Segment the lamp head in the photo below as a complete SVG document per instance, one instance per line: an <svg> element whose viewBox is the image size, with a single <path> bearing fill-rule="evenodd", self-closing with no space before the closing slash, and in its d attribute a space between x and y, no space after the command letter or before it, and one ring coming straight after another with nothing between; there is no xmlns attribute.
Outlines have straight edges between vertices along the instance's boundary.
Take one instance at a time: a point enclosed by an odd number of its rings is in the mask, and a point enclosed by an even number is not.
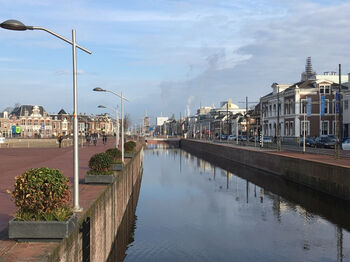
<svg viewBox="0 0 350 262"><path fill-rule="evenodd" d="M5 29L19 31L24 31L28 29L31 29L32 31L32 27L31 26L27 26L25 25L21 22L17 20L7 20L0 24L0 27Z"/></svg>
<svg viewBox="0 0 350 262"><path fill-rule="evenodd" d="M103 92L107 91L106 90L99 87L97 87L92 90L94 91Z"/></svg>

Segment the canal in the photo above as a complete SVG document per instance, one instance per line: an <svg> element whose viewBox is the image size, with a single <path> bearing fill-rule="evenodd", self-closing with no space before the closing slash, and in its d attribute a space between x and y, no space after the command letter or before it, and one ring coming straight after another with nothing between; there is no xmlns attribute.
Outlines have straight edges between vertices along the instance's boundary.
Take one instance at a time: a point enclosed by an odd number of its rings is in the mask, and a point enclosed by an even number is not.
<svg viewBox="0 0 350 262"><path fill-rule="evenodd" d="M215 165L179 149L153 148L145 150L143 177L136 210L134 206L125 223L127 229L116 237L126 240L118 242L125 244L118 258L119 261L177 261L343 261L350 261L350 208L348 202L336 199L284 180L275 176L241 166L234 166L231 162L218 161Z"/></svg>

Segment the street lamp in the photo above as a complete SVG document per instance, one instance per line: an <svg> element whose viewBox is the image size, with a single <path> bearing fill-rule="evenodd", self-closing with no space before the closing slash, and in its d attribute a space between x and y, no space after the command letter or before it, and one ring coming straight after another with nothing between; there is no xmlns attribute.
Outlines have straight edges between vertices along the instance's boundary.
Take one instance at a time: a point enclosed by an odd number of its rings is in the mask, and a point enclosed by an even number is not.
<svg viewBox="0 0 350 262"><path fill-rule="evenodd" d="M118 113L118 109L116 108L112 109L114 108L110 108L102 105L99 105L98 108L102 108L107 109L114 111L115 111L116 117L116 142L115 147L118 148L119 142L119 124Z"/></svg>
<svg viewBox="0 0 350 262"><path fill-rule="evenodd" d="M93 91L102 92L108 92L113 94L121 98L121 137L122 142L121 143L122 159L122 163L124 163L124 121L123 112L124 108L123 107L123 100L130 102L129 101L129 100L124 97L122 92L119 94L113 91L100 88L101 87L97 87L93 89Z"/></svg>
<svg viewBox="0 0 350 262"><path fill-rule="evenodd" d="M22 22L15 20L7 20L0 24L0 27L5 29L18 31L33 30L41 30L51 34L60 39L66 42L72 46L73 66L73 141L74 145L73 158L73 164L74 188L73 192L74 196L73 201L73 210L76 212L80 212L83 210L79 205L79 174L78 151L78 136L77 101L77 75L76 52L76 47L87 53L92 55L92 52L76 44L76 34L75 30L72 30L72 40L69 40L43 27L29 26L24 25Z"/></svg>

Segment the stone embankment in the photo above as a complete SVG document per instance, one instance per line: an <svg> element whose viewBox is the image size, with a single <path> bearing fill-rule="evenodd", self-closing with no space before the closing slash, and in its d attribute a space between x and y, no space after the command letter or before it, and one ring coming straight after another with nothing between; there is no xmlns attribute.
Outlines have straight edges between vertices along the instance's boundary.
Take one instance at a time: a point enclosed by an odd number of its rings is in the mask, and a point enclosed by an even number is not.
<svg viewBox="0 0 350 262"><path fill-rule="evenodd" d="M294 182L331 195L340 198L350 201L350 159L336 160L329 156L320 156L308 154L285 152L264 151L251 148L235 147L227 145L211 143L209 142L183 139L181 142L181 148L189 152L199 156L204 155L211 158L215 164L215 160L225 159L236 163L262 170L277 175Z"/></svg>

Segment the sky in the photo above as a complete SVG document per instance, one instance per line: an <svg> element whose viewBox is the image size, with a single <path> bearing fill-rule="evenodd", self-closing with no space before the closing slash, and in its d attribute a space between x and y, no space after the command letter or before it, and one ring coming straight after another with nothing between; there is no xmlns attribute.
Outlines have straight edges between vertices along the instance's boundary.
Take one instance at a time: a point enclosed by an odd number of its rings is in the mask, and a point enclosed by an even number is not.
<svg viewBox="0 0 350 262"><path fill-rule="evenodd" d="M110 112L96 107L102 105L111 108L120 107L120 99L112 94L91 91L96 86L124 94L130 101L125 104L125 111L136 125L146 113L152 119L158 116L168 116L193 115L200 106L219 106L220 102L231 98L233 102L243 108L246 95L251 102L259 101L260 97L270 92L272 83L291 84L300 81L300 74L304 71L306 58L311 55L314 72L321 73L325 71L337 71L338 64L342 64L343 72L350 73L350 18L350 1L330 0L199 0L130 0L126 1L42 0L0 0L0 22L10 19L19 20L27 25L44 27L70 39L74 28L78 44L92 51L91 55L77 50L78 84L78 113L97 114ZM71 114L73 106L72 49L70 45L43 31L8 31L0 28L0 111L16 104L42 105L50 113L56 113L62 108Z"/></svg>

